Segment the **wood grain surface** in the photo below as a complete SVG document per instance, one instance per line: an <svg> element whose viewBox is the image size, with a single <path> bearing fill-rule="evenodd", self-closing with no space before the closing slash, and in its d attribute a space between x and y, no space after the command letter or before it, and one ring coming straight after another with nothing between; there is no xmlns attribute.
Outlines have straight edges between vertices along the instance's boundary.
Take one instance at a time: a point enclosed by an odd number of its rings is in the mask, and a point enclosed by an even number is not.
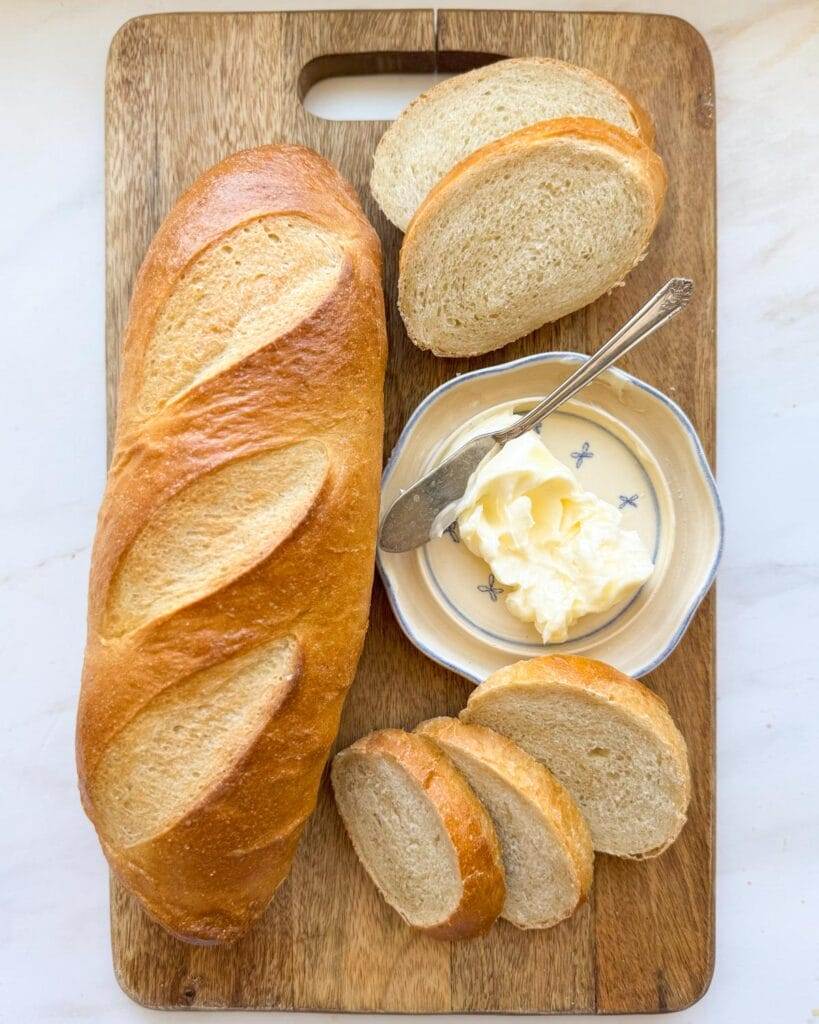
<svg viewBox="0 0 819 1024"><path fill-rule="evenodd" d="M689 310L626 359L625 368L673 396L691 417L713 463L715 399L715 184L713 74L707 45L690 25L672 17L640 15L471 11L420 11L155 15L127 22L110 47L106 100L107 260L107 379L111 438L120 339L134 276L150 239L174 201L200 172L236 149L277 141L306 143L334 162L354 184L383 241L391 350L386 387L386 451L390 450L408 415L429 391L458 372L548 349L593 350L670 275L693 277L697 290ZM670 181L667 204L647 257L614 294L500 351L469 361L439 360L409 344L395 306L397 254L401 236L378 211L367 190L371 154L386 122L328 122L306 113L300 99L313 82L329 74L395 70L464 69L498 55L551 55L589 67L631 91L652 113ZM418 1012L634 1012L678 1009L697 1000L707 988L713 965L714 697L714 595L705 600L679 648L646 681L667 701L689 744L695 780L689 822L675 845L659 859L639 864L598 856L592 899L574 917L550 931L523 933L501 921L487 937L467 943L444 944L416 935L384 904L360 868L341 828L326 781L290 876L252 933L229 948L197 948L171 939L114 880L111 889L113 957L117 977L129 996L152 1007L221 1007ZM357 678L346 706L338 743L344 745L377 726L413 726L424 717L457 712L466 701L470 684L426 659L402 636L376 580L368 638Z"/></svg>

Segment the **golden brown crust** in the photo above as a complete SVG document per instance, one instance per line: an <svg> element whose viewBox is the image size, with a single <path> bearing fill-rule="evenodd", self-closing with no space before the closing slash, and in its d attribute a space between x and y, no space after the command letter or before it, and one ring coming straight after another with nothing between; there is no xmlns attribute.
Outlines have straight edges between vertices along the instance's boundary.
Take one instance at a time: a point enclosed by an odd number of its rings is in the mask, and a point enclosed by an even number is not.
<svg viewBox="0 0 819 1024"><path fill-rule="evenodd" d="M662 735L668 737L669 744L684 750L684 742L662 698L640 682L601 661L574 655L547 655L519 661L496 671L471 693L468 703L479 703L481 699L494 690L519 686L524 687L547 684L556 688L572 689L614 703L658 728Z"/></svg>
<svg viewBox="0 0 819 1024"><path fill-rule="evenodd" d="M112 868L159 922L188 941L227 942L239 936L264 909L287 872L304 822L314 807L318 785L359 656L367 621L377 522L382 432L382 391L386 344L379 243L349 186L327 161L298 146L268 146L235 154L202 175L174 206L151 244L137 278L124 337L115 445L92 556L87 643L77 726L77 761L83 805L94 822L94 770L114 735L160 693L201 670L282 635L296 637L300 661L285 699L273 708L267 725L233 772L176 826L138 846L120 850L100 836ZM344 254L341 276L323 302L292 329L188 390L146 420L137 407L146 351L159 318L185 268L206 248L245 221L276 214L307 217L338 235ZM320 440L329 453L329 474L311 510L275 549L215 592L118 638L103 636L105 608L113 573L136 537L168 499L188 483L234 459L312 438Z"/></svg>
<svg viewBox="0 0 819 1024"><path fill-rule="evenodd" d="M508 738L484 726L462 722L457 718L439 717L420 724L414 732L443 744L450 744L479 760L544 815L549 823L557 840L561 843L571 864L581 902L586 899L592 883L594 855L589 831L581 812L568 792L546 767Z"/></svg>
<svg viewBox="0 0 819 1024"><path fill-rule="evenodd" d="M437 812L450 839L458 861L463 887L460 903L447 921L423 930L432 937L444 940L464 939L485 933L501 912L505 898L505 882L500 848L491 818L462 775L433 742L425 737L395 729L386 729L365 736L336 757L343 758L350 753L373 754L391 758L422 788Z"/></svg>
<svg viewBox="0 0 819 1024"><path fill-rule="evenodd" d="M678 765L682 812L680 829L685 820L684 812L689 803L691 782L686 743L663 700L646 686L603 662L579 656L543 656L517 662L496 671L473 691L461 716L463 721L469 723L470 711L480 706L481 702L499 690L524 692L531 688L552 687L555 691L568 690L599 703L608 703L639 721L665 745ZM629 859L645 859L660 855L674 840L678 832L662 846Z"/></svg>

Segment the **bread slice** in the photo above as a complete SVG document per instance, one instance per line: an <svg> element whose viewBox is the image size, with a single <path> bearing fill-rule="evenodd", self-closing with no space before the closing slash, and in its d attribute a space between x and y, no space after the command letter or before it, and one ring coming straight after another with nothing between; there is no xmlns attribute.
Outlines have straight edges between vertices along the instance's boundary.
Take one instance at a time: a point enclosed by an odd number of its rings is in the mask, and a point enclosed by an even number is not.
<svg viewBox="0 0 819 1024"><path fill-rule="evenodd" d="M587 825L570 795L544 766L506 737L481 726L463 724L456 719L441 717L420 724L415 731L433 740L462 773L493 819L501 846L506 877L506 899L501 915L519 928L548 928L571 915L590 888L593 868L593 850Z"/></svg>
<svg viewBox="0 0 819 1024"><path fill-rule="evenodd" d="M486 932L504 905L505 886L500 847L490 817L461 774L430 739L399 730L389 729L370 734L335 756L331 776L338 809L358 856L384 898L408 923L439 939L463 939Z"/></svg>
<svg viewBox="0 0 819 1024"><path fill-rule="evenodd" d="M495 672L472 693L460 719L471 724L480 724L507 735L550 769L574 798L587 820L595 850L629 858L645 858L659 855L674 841L684 824L690 795L690 779L686 746L663 701L643 685L603 663L576 656L551 656L522 661Z"/></svg>
<svg viewBox="0 0 819 1024"><path fill-rule="evenodd" d="M440 356L463 357L494 350L590 303L621 282L645 252L662 207L667 179L661 159L637 137L599 120L578 118L555 120L532 125L481 148L460 163L432 189L411 221L400 252L398 305L413 343Z"/></svg>
<svg viewBox="0 0 819 1024"><path fill-rule="evenodd" d="M611 83L584 68L550 58L532 57L503 60L448 79L432 88L413 101L383 135L375 151L370 186L374 197L389 219L403 232L430 189L461 160L486 144L532 123L563 117L593 117L638 135L650 146L653 141L653 128L646 112Z"/></svg>

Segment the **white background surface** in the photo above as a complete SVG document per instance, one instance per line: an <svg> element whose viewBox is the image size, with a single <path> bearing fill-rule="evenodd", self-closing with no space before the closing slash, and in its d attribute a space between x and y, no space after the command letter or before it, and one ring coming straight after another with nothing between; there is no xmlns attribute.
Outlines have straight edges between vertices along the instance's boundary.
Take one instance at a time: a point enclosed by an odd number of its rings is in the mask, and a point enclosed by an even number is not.
<svg viewBox="0 0 819 1024"><path fill-rule="evenodd" d="M591 4L578 1L555 7L665 11L689 18L709 40L716 66L719 168L719 478L728 524L727 546L719 581L717 956L714 984L701 1003L676 1018L688 1022L799 1024L819 1016L819 805L816 786L819 640L819 296L816 235L819 224L819 5L813 0L760 0ZM134 14L173 9L249 9L256 4L241 1L0 0L0 138L2 369L0 373L0 607L4 677L0 858L3 943L0 953L0 1020L144 1022L155 1015L130 1003L113 980L109 950L106 866L77 800L73 761L73 724L82 653L89 545L104 477L103 252L103 76L107 47L116 28ZM495 3L449 1L448 6L500 6ZM311 8L345 5L312 1Z"/></svg>

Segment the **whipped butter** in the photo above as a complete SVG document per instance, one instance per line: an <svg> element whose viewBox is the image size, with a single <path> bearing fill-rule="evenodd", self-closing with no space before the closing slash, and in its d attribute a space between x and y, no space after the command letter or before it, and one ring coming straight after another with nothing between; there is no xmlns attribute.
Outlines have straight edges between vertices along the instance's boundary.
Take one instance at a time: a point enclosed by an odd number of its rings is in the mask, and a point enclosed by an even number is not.
<svg viewBox="0 0 819 1024"><path fill-rule="evenodd" d="M585 615L604 612L633 594L650 576L654 567L648 551L636 532L622 529L622 514L612 505L583 489L574 473L555 458L537 434L531 431L507 443L498 453L488 456L471 475L464 497L450 508L447 522L457 519L461 540L471 552L487 562L492 573L506 591L507 610L523 621L532 622L546 643L565 641L572 625ZM507 413L483 421L474 433L497 430L514 422L514 415Z"/></svg>

